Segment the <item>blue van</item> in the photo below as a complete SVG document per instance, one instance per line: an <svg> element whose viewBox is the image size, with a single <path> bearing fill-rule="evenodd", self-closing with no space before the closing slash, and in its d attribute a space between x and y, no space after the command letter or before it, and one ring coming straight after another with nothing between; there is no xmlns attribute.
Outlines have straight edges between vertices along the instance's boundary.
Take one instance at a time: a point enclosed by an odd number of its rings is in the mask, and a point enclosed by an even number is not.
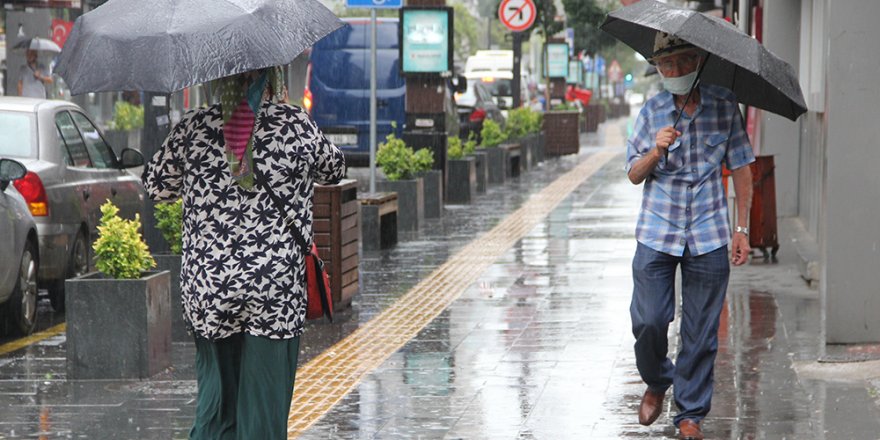
<svg viewBox="0 0 880 440"><path fill-rule="evenodd" d="M370 54L370 18L345 18L349 25L338 30L316 43L311 51L303 100L304 106L327 137L344 151L348 166L367 166L369 161L369 150ZM377 147L392 130L392 123L396 124L395 134L399 136L403 129L405 120L405 79L400 75L398 35L398 18L379 18L377 27Z"/></svg>

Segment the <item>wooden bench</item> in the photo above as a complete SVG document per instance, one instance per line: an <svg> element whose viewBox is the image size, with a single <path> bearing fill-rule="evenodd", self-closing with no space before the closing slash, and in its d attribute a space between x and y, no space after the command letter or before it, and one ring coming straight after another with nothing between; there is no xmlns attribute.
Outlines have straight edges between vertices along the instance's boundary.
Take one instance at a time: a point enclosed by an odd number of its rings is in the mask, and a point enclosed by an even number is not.
<svg viewBox="0 0 880 440"><path fill-rule="evenodd" d="M397 218L398 210L398 195L394 192L381 192L383 193L362 194L358 199L360 206L362 230L361 242L364 250L371 250L386 249L395 245L398 240Z"/></svg>
<svg viewBox="0 0 880 440"><path fill-rule="evenodd" d="M314 239L330 279L330 284L335 309L339 310L349 306L354 295L358 292L359 262L359 241L360 233L357 194L357 181L348 179L334 185L315 185L313 212L313 227Z"/></svg>

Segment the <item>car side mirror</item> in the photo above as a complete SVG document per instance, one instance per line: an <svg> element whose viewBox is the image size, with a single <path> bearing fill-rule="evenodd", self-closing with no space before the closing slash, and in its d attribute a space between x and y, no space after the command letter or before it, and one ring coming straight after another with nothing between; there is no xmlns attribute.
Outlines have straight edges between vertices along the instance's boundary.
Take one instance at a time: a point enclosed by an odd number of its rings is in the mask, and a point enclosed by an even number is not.
<svg viewBox="0 0 880 440"><path fill-rule="evenodd" d="M144 165L144 159L143 155L139 151L129 148L125 148L121 153L121 168L126 169L139 167Z"/></svg>
<svg viewBox="0 0 880 440"><path fill-rule="evenodd" d="M27 174L27 170L24 165L17 161L9 159L0 159L0 191L5 191L10 182L23 178Z"/></svg>
<svg viewBox="0 0 880 440"><path fill-rule="evenodd" d="M458 75L453 79L454 91L457 93L462 93L460 94L466 93L467 89L467 79L462 75Z"/></svg>

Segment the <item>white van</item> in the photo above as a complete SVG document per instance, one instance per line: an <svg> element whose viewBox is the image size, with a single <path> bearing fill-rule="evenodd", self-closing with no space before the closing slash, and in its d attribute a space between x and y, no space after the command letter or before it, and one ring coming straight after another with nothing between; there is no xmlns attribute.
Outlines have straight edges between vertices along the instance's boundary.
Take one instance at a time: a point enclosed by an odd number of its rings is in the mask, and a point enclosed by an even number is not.
<svg viewBox="0 0 880 440"><path fill-rule="evenodd" d="M503 71L513 71L513 50L480 50L466 60L465 73L480 72Z"/></svg>

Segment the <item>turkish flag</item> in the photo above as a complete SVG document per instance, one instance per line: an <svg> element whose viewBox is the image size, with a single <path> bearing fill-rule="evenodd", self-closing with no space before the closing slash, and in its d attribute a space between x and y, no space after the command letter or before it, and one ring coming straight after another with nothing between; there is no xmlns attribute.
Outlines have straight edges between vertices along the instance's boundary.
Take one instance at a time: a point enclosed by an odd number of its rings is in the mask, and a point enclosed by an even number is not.
<svg viewBox="0 0 880 440"><path fill-rule="evenodd" d="M58 46L63 48L64 44L72 29L74 22L57 19L53 19L51 27L52 31L52 39Z"/></svg>

